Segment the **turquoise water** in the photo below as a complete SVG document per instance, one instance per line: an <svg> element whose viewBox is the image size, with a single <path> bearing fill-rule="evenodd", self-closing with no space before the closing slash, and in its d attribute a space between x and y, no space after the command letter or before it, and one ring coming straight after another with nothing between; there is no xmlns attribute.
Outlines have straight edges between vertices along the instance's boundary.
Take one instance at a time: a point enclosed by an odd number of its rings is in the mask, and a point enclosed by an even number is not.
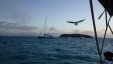
<svg viewBox="0 0 113 64"><path fill-rule="evenodd" d="M35 37L0 37L0 64L98 64L99 58L96 47L95 40L94 38L85 39L84 37L84 39L74 38L63 38L47 39L39 39ZM112 51L113 49L113 39L107 39L107 40L104 47L104 51ZM105 64L107 64L110 62L104 61ZM99 39L99 42L103 41L101 40L103 39Z"/></svg>

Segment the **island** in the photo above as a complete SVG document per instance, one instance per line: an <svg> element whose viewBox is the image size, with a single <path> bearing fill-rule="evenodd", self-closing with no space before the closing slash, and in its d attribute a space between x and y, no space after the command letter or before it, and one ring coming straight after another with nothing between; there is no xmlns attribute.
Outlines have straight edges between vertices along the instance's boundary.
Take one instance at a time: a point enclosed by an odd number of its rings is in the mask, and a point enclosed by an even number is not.
<svg viewBox="0 0 113 64"><path fill-rule="evenodd" d="M80 38L93 38L93 37L88 35L82 34L62 34L58 37L67 37Z"/></svg>

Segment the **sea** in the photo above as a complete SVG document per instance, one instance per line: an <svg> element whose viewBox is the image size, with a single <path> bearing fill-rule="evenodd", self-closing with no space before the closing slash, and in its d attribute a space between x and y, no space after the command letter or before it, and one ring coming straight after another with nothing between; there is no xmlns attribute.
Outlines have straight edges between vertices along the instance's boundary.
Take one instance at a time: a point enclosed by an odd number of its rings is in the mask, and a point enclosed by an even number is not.
<svg viewBox="0 0 113 64"><path fill-rule="evenodd" d="M55 39L39 39L36 37L21 37L11 36L13 37L9 36L1 36L0 39L0 64L99 64L99 55L97 50L96 43L94 38L60 38L56 37ZM108 51L113 52L113 40L112 38L108 38L105 41L105 43L104 47L103 52L107 52ZM104 62L103 60L104 64L110 64L113 62L110 62L104 59L104 57L103 56ZM99 44L101 45L103 39L101 38L97 39L99 40Z"/></svg>

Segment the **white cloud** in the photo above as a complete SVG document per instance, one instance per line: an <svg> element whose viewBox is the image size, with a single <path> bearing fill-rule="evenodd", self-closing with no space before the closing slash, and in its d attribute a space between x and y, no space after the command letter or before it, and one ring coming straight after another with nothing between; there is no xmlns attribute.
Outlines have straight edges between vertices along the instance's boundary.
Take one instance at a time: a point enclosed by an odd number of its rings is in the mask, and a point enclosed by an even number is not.
<svg viewBox="0 0 113 64"><path fill-rule="evenodd" d="M49 27L49 31L56 31L57 29L53 26L51 27Z"/></svg>
<svg viewBox="0 0 113 64"><path fill-rule="evenodd" d="M35 30L39 27L28 26L24 25L26 26L22 25L21 25L17 23L11 23L4 21L6 22L2 21L0 23L0 29L11 29L9 30L13 29L18 30L28 31L33 30Z"/></svg>
<svg viewBox="0 0 113 64"><path fill-rule="evenodd" d="M21 25L17 23L10 23L6 21L0 21L0 35L3 35L1 36L6 35L22 35L20 36L29 35L36 35L37 31L39 27L30 26L26 25ZM38 34L37 33L37 35L38 35Z"/></svg>

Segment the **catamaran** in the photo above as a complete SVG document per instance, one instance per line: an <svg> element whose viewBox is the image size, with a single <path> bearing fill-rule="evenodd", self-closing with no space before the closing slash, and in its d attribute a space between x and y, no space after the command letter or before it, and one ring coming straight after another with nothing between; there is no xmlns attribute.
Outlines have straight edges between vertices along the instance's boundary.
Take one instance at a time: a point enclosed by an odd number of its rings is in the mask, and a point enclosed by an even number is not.
<svg viewBox="0 0 113 64"><path fill-rule="evenodd" d="M48 33L45 33L46 29L47 16L46 15L44 26L44 33L41 35L37 37L40 39L54 39L54 37ZM43 30L42 28L41 32L42 34L42 30Z"/></svg>

